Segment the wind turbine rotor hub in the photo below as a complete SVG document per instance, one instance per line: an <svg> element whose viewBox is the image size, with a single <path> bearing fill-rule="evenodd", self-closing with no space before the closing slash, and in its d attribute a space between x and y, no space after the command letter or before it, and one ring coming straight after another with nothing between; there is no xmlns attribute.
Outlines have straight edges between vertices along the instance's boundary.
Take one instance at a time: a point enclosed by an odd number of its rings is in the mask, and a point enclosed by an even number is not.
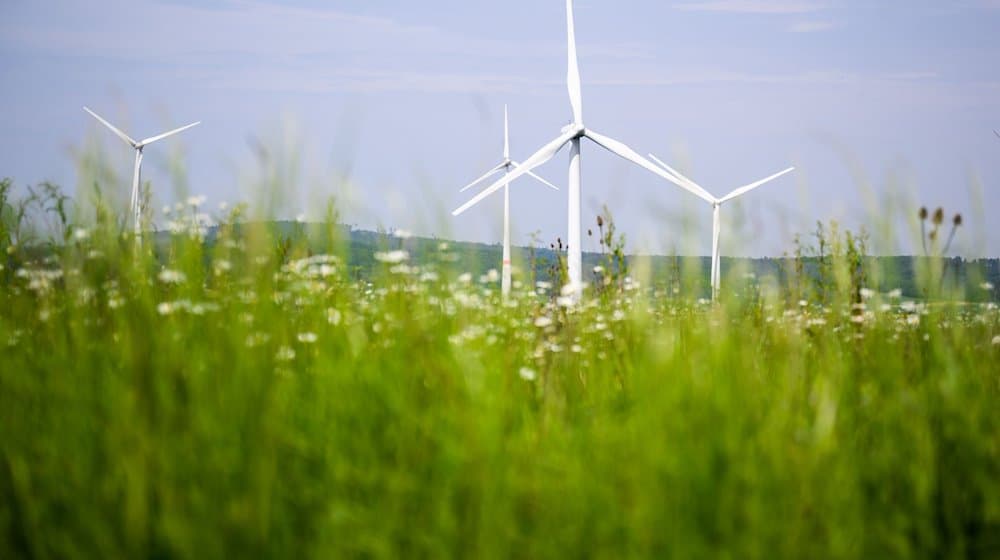
<svg viewBox="0 0 1000 560"><path fill-rule="evenodd" d="M586 130L584 126L576 123L570 123L562 128L561 131L564 134L571 132L575 132L575 135L574 139L582 137L586 135Z"/></svg>

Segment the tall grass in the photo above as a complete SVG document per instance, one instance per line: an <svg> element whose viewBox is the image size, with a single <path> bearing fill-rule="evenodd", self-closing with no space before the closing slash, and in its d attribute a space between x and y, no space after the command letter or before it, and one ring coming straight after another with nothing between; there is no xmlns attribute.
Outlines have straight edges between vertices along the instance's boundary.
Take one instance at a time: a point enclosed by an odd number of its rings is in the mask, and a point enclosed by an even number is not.
<svg viewBox="0 0 1000 560"><path fill-rule="evenodd" d="M31 252L12 236L0 237L7 256L0 291L0 557L213 557L560 557L793 558L997 557L1000 549L1000 318L995 304L921 303L860 289L853 252L834 253L821 290L727 277L722 304L706 304L666 286L621 278L590 291L583 306L567 306L557 287L523 281L505 302L491 277L476 278L446 244L418 256L395 244L378 251L373 275L359 279L347 266L350 256L333 211L314 235L292 234L241 219L242 208L231 212L206 244L198 207L174 214L170 239L136 245L108 211L84 228L66 223L61 241Z"/></svg>

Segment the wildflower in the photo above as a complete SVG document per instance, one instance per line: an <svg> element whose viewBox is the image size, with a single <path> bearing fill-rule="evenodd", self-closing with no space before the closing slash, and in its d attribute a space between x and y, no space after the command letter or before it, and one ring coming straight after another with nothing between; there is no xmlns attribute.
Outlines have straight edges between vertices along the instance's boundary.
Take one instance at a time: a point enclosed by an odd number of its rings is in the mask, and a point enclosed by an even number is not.
<svg viewBox="0 0 1000 560"><path fill-rule="evenodd" d="M278 349L275 358L279 361L290 361L294 360L296 355L294 349L288 346L283 346Z"/></svg>
<svg viewBox="0 0 1000 560"><path fill-rule="evenodd" d="M76 228L73 233L74 237L78 241L84 241L89 237L90 233L87 229L83 228Z"/></svg>
<svg viewBox="0 0 1000 560"><path fill-rule="evenodd" d="M394 237L405 240L413 237L413 233L407 230L403 229L397 229L394 233Z"/></svg>
<svg viewBox="0 0 1000 560"><path fill-rule="evenodd" d="M158 276L158 279L165 284L179 284L186 281L186 275L182 272L169 269L163 269Z"/></svg>
<svg viewBox="0 0 1000 560"><path fill-rule="evenodd" d="M860 296L864 299L870 299L874 297L875 293L873 290L866 288L861 288L859 292Z"/></svg>
<svg viewBox="0 0 1000 560"><path fill-rule="evenodd" d="M327 308L327 320L330 325L337 326L341 324L342 320L342 315L340 311L334 308Z"/></svg>
<svg viewBox="0 0 1000 560"><path fill-rule="evenodd" d="M980 286L981 289L985 291L991 291L994 289L994 285L990 282L983 282Z"/></svg>
<svg viewBox="0 0 1000 560"><path fill-rule="evenodd" d="M443 243L439 243L438 248L439 251L444 252L449 250L450 245L445 242L441 242Z"/></svg>
<svg viewBox="0 0 1000 560"><path fill-rule="evenodd" d="M818 326L823 326L827 324L827 319L820 317L816 317L818 318L813 318L808 320L807 325L811 327Z"/></svg>
<svg viewBox="0 0 1000 560"><path fill-rule="evenodd" d="M207 198L203 195L193 196L187 198L187 205L193 208L196 208L204 204ZM179 210L183 208L178 208Z"/></svg>
<svg viewBox="0 0 1000 560"><path fill-rule="evenodd" d="M409 259L409 252L402 250L393 250L395 251L383 252L375 252L374 257L377 261L389 264L398 264Z"/></svg>
<svg viewBox="0 0 1000 560"><path fill-rule="evenodd" d="M161 315L166 316L171 314L175 310L172 304L168 302L162 302L157 305L157 312ZM110 306L110 300L109 303Z"/></svg>
<svg viewBox="0 0 1000 560"><path fill-rule="evenodd" d="M557 305L568 308L573 306L575 303L574 298L565 296L561 296L557 298Z"/></svg>
<svg viewBox="0 0 1000 560"><path fill-rule="evenodd" d="M596 274L603 274L605 270L603 266L598 265L593 268L593 273Z"/></svg>
<svg viewBox="0 0 1000 560"><path fill-rule="evenodd" d="M888 294L889 298L892 299L900 299L902 296L902 290L898 288L891 290Z"/></svg>
<svg viewBox="0 0 1000 560"><path fill-rule="evenodd" d="M582 346L578 344L575 344L571 346L571 352L576 353L578 354L582 352Z"/></svg>
<svg viewBox="0 0 1000 560"><path fill-rule="evenodd" d="M921 207L918 213L919 217L922 221L927 219L928 217L928 211L926 207Z"/></svg>
<svg viewBox="0 0 1000 560"><path fill-rule="evenodd" d="M298 333L297 338L300 343L307 344L311 344L317 341L318 337L315 333L311 332Z"/></svg>
<svg viewBox="0 0 1000 560"><path fill-rule="evenodd" d="M944 220L944 212L943 208L939 207L935 211L933 215L932 221L936 227L942 224Z"/></svg>
<svg viewBox="0 0 1000 560"><path fill-rule="evenodd" d="M571 283L562 287L561 292L561 296L571 296L582 291L582 287Z"/></svg>
<svg viewBox="0 0 1000 560"><path fill-rule="evenodd" d="M994 336L992 340L992 345L995 346L1000 346L1000 335L996 336Z"/></svg>
<svg viewBox="0 0 1000 560"><path fill-rule="evenodd" d="M539 328L545 328L551 326L553 323L552 319L547 316L540 316L534 320L534 325Z"/></svg>
<svg viewBox="0 0 1000 560"><path fill-rule="evenodd" d="M536 379L537 375L535 371L527 367L521 367L519 371L519 375L523 380L528 381L533 381Z"/></svg>
<svg viewBox="0 0 1000 560"><path fill-rule="evenodd" d="M471 283L472 279L472 274L467 272L462 274L458 277L458 281L463 284L467 284Z"/></svg>
<svg viewBox="0 0 1000 560"><path fill-rule="evenodd" d="M535 283L538 290L546 291L551 289L553 285L549 282L543 281L539 281Z"/></svg>
<svg viewBox="0 0 1000 560"><path fill-rule="evenodd" d="M808 302L805 300L799 300L798 305L801 307L806 307L808 306Z"/></svg>
<svg viewBox="0 0 1000 560"><path fill-rule="evenodd" d="M271 338L269 334L264 332L257 331L247 336L245 343L248 348L252 348L258 346L260 346L268 342Z"/></svg>
<svg viewBox="0 0 1000 560"><path fill-rule="evenodd" d="M495 269L490 269L487 274L488 283L489 282L494 283L498 281L499 281L499 274L497 270Z"/></svg>
<svg viewBox="0 0 1000 560"><path fill-rule="evenodd" d="M920 316L916 314L907 315L906 321L907 325L912 326L916 326L920 324Z"/></svg>
<svg viewBox="0 0 1000 560"><path fill-rule="evenodd" d="M296 216L296 222L301 224L306 222L306 215L303 213L301 213Z"/></svg>

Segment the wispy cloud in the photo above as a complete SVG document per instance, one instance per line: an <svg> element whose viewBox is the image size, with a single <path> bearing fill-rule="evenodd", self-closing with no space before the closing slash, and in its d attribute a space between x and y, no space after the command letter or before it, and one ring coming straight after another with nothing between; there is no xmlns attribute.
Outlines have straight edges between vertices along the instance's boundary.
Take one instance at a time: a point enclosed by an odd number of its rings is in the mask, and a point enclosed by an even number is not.
<svg viewBox="0 0 1000 560"><path fill-rule="evenodd" d="M891 73L886 76L887 79L898 81L918 81L929 80L938 78L939 74L937 72L929 71L909 71L905 72L899 72Z"/></svg>
<svg viewBox="0 0 1000 560"><path fill-rule="evenodd" d="M684 11L753 14L764 14L783 15L813 13L826 9L826 4L816 0L703 0L680 3L674 5L675 9Z"/></svg>
<svg viewBox="0 0 1000 560"><path fill-rule="evenodd" d="M864 73L841 70L815 70L786 73L760 73L735 70L685 71L674 72L668 76L660 74L653 69L628 75L621 75L614 77L591 77L587 84L596 87L656 87L717 84L790 85L807 86L895 84L901 82L932 81L939 77L938 73L924 70Z"/></svg>
<svg viewBox="0 0 1000 560"><path fill-rule="evenodd" d="M802 21L791 24L787 30L793 33L812 33L828 31L836 27L836 23L832 21Z"/></svg>

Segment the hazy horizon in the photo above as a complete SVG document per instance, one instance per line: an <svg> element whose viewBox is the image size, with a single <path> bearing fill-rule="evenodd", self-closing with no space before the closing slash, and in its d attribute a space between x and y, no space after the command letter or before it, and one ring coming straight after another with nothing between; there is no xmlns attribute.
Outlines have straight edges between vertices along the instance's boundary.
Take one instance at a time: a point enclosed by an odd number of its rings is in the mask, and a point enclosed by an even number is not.
<svg viewBox="0 0 1000 560"><path fill-rule="evenodd" d="M0 66L7 86L0 95L8 132L0 141L0 176L12 176L20 187L49 179L75 191L79 179L70 149L99 141L117 173L125 197L131 175L131 151L81 109L86 104L133 136L147 136L200 119L203 125L145 151L144 178L152 180L158 208L186 195L171 185L171 176L184 176L192 194L206 194L210 206L247 200L260 146L298 161L298 174L276 173L291 190L277 217L320 219L322 197L337 196L343 222L365 229L400 228L425 236L495 244L500 239L500 196L455 219L449 213L473 194L456 192L501 158L503 105L510 104L513 158L524 159L568 123L564 1L517 1L503 3L351 1L342 2L243 0L37 3L15 0L0 5ZM794 164L798 171L723 208L723 256L778 256L791 249L794 234L808 235L818 221L838 220L847 228L869 227L876 254L914 254L910 225L920 205L965 216L952 256L1000 256L1000 231L991 224L987 209L1000 207L1000 89L1000 3L993 0L873 3L844 0L751 0L594 2L575 2L587 127L625 142L642 154L652 151L718 195ZM584 143L584 226L606 203L628 239L628 252L708 254L711 210L700 200L595 146ZM514 243L523 247L534 230L545 243L565 234L566 151L537 172L563 189L559 194L525 181L512 189ZM883 220L893 226L895 240L879 231ZM184 174L168 168L183 153Z"/></svg>

